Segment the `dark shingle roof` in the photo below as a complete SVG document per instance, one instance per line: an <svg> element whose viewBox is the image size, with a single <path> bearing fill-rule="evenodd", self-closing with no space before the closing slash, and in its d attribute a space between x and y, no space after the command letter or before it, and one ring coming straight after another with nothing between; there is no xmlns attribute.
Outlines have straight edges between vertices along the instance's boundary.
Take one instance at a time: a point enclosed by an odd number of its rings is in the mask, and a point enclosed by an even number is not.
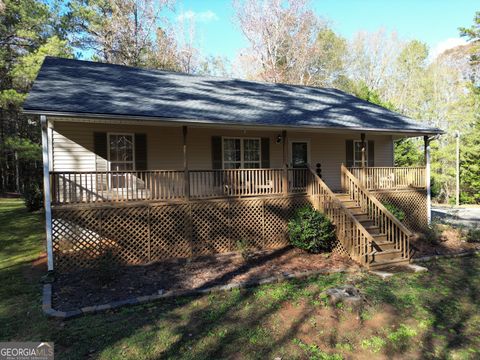
<svg viewBox="0 0 480 360"><path fill-rule="evenodd" d="M104 115L150 118L157 121L161 118L189 120L217 124L235 124L271 126L326 128L343 128L355 130L366 129L399 132L437 133L441 131L338 90L332 89L254 82L240 80L198 76L85 61L47 57L44 62L32 89L23 107L26 112L35 113L58 113Z"/></svg>

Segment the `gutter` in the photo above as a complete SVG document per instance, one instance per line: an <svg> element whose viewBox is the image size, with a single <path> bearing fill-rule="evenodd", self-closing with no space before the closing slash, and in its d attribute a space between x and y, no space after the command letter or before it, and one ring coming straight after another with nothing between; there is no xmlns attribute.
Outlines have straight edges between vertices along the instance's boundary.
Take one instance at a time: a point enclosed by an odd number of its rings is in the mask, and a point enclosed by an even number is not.
<svg viewBox="0 0 480 360"><path fill-rule="evenodd" d="M307 125L302 126L274 124L256 124L237 122L230 122L206 120L174 118L127 115L92 113L64 112L23 109L22 112L27 114L78 118L76 117L110 120L156 121L161 121L165 124L173 124L177 125L184 124L209 125L252 127L263 128L293 129L298 130L304 129L332 130L336 130L358 132L375 132L393 134L412 134L413 136L434 135L440 135L445 133L440 129L433 129L430 131L423 129L385 129L381 128L343 127L340 126L336 127L332 126L326 127Z"/></svg>

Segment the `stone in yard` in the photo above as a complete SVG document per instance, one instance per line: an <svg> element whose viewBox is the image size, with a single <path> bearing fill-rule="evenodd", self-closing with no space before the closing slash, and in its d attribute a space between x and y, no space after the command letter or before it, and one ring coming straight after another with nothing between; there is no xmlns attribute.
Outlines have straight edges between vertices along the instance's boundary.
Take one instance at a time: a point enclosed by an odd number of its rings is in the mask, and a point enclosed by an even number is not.
<svg viewBox="0 0 480 360"><path fill-rule="evenodd" d="M428 268L424 267L414 264L410 264L406 266L415 272L423 272L428 271Z"/></svg>
<svg viewBox="0 0 480 360"><path fill-rule="evenodd" d="M352 285L345 285L338 287L332 288L327 290L326 293L328 295L330 304L333 305L337 305L338 303L342 303L355 309L357 309L362 306L364 300L362 295L358 289Z"/></svg>
<svg viewBox="0 0 480 360"><path fill-rule="evenodd" d="M373 270L375 271L371 271L371 273L378 276L384 280L385 280L393 276L394 274L390 272L381 271L377 270Z"/></svg>

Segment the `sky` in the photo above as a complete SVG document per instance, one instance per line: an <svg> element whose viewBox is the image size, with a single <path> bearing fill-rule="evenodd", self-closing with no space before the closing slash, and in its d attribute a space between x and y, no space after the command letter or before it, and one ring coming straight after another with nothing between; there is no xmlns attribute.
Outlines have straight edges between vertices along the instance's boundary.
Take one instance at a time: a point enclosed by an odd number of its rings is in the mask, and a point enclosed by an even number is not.
<svg viewBox="0 0 480 360"><path fill-rule="evenodd" d="M469 27L473 22L475 11L480 11L480 3L476 0L311 0L311 5L316 14L327 20L333 29L345 38L350 39L360 30L373 31L383 28L388 31L396 31L402 40L418 39L428 44L433 54L437 54L449 48L465 42L459 35L458 27ZM196 36L198 40L198 44L204 55L210 55L226 57L233 61L241 49L246 47L247 43L238 27L234 22L234 13L231 0L177 0L176 11L176 18L189 17L194 17L196 26Z"/></svg>

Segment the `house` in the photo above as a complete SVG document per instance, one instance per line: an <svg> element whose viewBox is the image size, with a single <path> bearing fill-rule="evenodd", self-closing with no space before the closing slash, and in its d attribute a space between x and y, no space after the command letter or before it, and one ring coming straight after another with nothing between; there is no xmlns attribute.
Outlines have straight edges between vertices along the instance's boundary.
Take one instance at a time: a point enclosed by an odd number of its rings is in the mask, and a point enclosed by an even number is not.
<svg viewBox="0 0 480 360"><path fill-rule="evenodd" d="M367 267L380 267L409 261L411 251L409 243L412 232L426 227L430 217L429 140L441 131L338 90L198 76L84 61L47 57L24 105L24 113L40 115L42 127L48 259L49 270L67 271L90 265L107 253L127 264L147 263L167 258L236 251L239 239L256 248L274 248L287 244L286 223L297 207L310 203L330 217L336 226L339 249ZM394 168L393 147L395 138L424 137L426 167ZM385 201L405 210L407 218L402 224L384 206Z"/></svg>

